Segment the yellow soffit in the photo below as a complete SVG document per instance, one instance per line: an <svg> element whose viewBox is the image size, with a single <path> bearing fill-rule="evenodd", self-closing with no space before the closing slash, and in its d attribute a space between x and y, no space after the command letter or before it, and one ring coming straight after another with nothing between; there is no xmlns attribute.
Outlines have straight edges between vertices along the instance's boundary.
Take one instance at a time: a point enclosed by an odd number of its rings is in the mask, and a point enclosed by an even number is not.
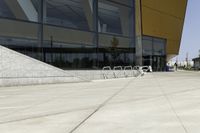
<svg viewBox="0 0 200 133"><path fill-rule="evenodd" d="M183 27L185 15L187 3L187 0L141 0L142 12L142 29L143 35L147 35L157 37L163 38L167 39L167 47L166 45L167 54L178 54L179 50Z"/></svg>

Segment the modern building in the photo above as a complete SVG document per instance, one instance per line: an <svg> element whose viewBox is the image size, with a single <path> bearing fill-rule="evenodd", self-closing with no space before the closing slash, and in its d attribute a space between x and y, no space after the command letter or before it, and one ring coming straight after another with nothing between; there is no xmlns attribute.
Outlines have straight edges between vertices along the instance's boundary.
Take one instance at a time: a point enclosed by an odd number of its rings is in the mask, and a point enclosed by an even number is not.
<svg viewBox="0 0 200 133"><path fill-rule="evenodd" d="M194 67L196 70L200 70L200 56L198 57L193 59L194 65Z"/></svg>
<svg viewBox="0 0 200 133"><path fill-rule="evenodd" d="M145 65L151 65L154 71L161 71L165 69L166 61L177 55L179 50L187 3L187 0L0 0L0 44L9 48L64 69L100 69L104 66L110 66Z"/></svg>

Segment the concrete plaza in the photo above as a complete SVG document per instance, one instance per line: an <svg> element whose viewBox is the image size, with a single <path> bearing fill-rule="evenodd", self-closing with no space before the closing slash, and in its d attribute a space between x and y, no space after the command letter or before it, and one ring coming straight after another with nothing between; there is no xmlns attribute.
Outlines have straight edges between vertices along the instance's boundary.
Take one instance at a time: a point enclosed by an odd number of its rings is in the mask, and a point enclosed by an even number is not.
<svg viewBox="0 0 200 133"><path fill-rule="evenodd" d="M12 87L0 88L0 133L200 133L200 72L183 72L158 73L148 74L142 77L134 78L118 79L102 80L80 83L57 84L34 86Z"/></svg>

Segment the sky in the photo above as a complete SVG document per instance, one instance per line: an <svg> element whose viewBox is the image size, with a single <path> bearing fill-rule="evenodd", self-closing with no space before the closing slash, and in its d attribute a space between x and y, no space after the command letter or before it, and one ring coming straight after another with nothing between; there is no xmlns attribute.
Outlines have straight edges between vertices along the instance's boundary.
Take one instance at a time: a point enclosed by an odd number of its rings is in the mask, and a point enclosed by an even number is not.
<svg viewBox="0 0 200 133"><path fill-rule="evenodd" d="M184 26L182 38L180 50L178 58L179 61L181 61L185 60L186 56L186 55L188 52L189 60L192 60L192 58L198 57L200 48L200 0L188 0L188 4L187 9Z"/></svg>

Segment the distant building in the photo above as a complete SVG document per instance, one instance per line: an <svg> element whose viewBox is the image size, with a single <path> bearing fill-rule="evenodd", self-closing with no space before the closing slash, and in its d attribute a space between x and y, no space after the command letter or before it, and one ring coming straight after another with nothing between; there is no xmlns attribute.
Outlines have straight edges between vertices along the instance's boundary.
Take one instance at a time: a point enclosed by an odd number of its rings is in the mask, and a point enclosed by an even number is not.
<svg viewBox="0 0 200 133"><path fill-rule="evenodd" d="M200 57L196 58L193 59L194 63L194 68L198 70L200 70Z"/></svg>

